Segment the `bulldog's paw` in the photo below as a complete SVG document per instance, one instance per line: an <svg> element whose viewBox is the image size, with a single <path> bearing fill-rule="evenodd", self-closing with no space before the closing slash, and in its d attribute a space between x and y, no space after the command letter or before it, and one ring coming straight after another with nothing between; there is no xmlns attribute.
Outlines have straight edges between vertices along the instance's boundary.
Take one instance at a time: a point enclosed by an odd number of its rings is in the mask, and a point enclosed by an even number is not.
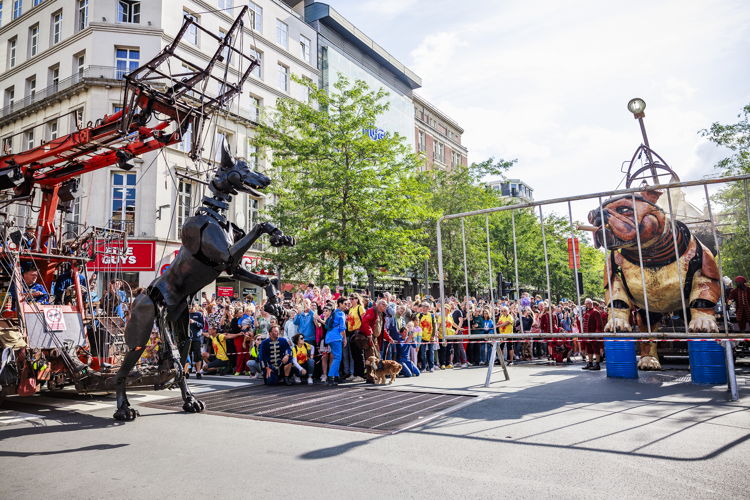
<svg viewBox="0 0 750 500"><path fill-rule="evenodd" d="M638 369L648 371L661 370L662 368L658 359L658 357L652 356L641 356L641 357L638 363Z"/></svg>
<svg viewBox="0 0 750 500"><path fill-rule="evenodd" d="M691 332L710 333L719 333L719 328L714 318L710 316L699 316L697 317L693 317L688 326L688 330Z"/></svg>
<svg viewBox="0 0 750 500"><path fill-rule="evenodd" d="M614 317L611 317L603 328L604 332L613 332L617 331L622 332L627 332L632 331L632 327L626 319Z"/></svg>

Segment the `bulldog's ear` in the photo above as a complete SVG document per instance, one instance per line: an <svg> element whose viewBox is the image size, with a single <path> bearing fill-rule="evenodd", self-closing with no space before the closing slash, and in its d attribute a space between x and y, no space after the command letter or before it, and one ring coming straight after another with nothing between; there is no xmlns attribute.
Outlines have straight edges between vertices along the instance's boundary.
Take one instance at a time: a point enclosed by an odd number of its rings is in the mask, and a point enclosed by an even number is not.
<svg viewBox="0 0 750 500"><path fill-rule="evenodd" d="M655 204L663 193L663 192L655 190L650 190L648 191L643 191L640 193L643 198L652 203Z"/></svg>
<svg viewBox="0 0 750 500"><path fill-rule="evenodd" d="M229 148L229 144L227 140L223 138L222 145L221 166L226 169L230 169L234 166L235 162L233 157Z"/></svg>

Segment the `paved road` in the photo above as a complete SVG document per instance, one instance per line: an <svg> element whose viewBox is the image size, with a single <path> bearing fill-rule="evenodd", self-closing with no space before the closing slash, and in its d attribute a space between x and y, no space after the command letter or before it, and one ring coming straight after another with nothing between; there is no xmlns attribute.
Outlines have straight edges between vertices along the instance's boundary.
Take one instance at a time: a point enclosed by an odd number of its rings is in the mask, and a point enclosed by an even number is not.
<svg viewBox="0 0 750 500"><path fill-rule="evenodd" d="M472 498L531 497L598 498L612 495L627 498L748 498L750 485L750 377L740 377L741 401L729 404L724 387L692 386L685 370L643 375L638 382L607 379L605 372L582 372L579 365L560 367L531 365L510 367L511 381L495 373L491 389L482 388L485 370L475 369L440 372L409 380L399 379L393 390L449 391L483 396L483 400L400 434L382 435L211 415L190 415L140 406L142 419L123 425L112 421L113 402L106 398L12 398L0 412L0 498L21 498L42 492L73 498L178 498L219 495L223 498L254 498L267 495L307 498ZM200 391L211 391L248 384L246 377L213 377L194 384ZM131 400L143 402L177 395L174 391L137 393Z"/></svg>

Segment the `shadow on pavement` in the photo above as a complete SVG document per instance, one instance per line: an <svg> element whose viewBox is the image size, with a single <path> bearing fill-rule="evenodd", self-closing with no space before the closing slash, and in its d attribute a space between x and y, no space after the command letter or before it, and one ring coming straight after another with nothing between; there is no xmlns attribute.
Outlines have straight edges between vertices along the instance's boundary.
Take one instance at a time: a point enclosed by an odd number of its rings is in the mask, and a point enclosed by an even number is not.
<svg viewBox="0 0 750 500"><path fill-rule="evenodd" d="M435 436L538 447L580 450L679 461L699 461L713 458L750 439L747 426L727 426L746 431L744 435L705 453L691 457L642 452L644 448L674 437L692 428L732 414L750 413L750 406L739 403L728 403L726 394L721 388L683 383L640 383L634 380L608 379L603 375L592 377L587 374L577 374L571 370L552 370L531 376L562 375L574 375L568 379L549 382L511 392L501 393L407 432ZM514 426L526 425L535 420L554 419L579 410L598 413L579 420L558 425L543 426L537 431L524 433L520 436L488 437L488 433L502 429L501 433L514 434ZM638 441L630 450L614 449L607 446L607 439L640 429L654 434L654 438L644 443ZM580 425L582 439L569 443L527 441L541 436L550 437L550 441L560 437L560 432ZM622 413L625 425L615 430L601 426L604 430L598 431L598 421ZM463 427L477 421L496 423L472 432L450 432L451 428ZM646 422L632 423L632 417L647 418ZM618 402L618 408L595 407ZM592 446L590 442L600 440L601 447ZM658 430L650 426L659 423L663 427ZM663 426L669 427L666 434Z"/></svg>

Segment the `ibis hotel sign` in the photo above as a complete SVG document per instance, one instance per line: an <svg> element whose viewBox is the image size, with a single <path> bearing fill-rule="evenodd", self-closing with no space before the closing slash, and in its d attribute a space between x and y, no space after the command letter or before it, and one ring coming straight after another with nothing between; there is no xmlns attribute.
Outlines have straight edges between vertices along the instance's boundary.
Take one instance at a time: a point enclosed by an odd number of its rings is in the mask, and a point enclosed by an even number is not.
<svg viewBox="0 0 750 500"><path fill-rule="evenodd" d="M128 240L126 248L122 241L114 241L103 244L97 246L96 250L95 261L87 267L90 270L101 271L154 271L155 267L155 241L148 241Z"/></svg>

